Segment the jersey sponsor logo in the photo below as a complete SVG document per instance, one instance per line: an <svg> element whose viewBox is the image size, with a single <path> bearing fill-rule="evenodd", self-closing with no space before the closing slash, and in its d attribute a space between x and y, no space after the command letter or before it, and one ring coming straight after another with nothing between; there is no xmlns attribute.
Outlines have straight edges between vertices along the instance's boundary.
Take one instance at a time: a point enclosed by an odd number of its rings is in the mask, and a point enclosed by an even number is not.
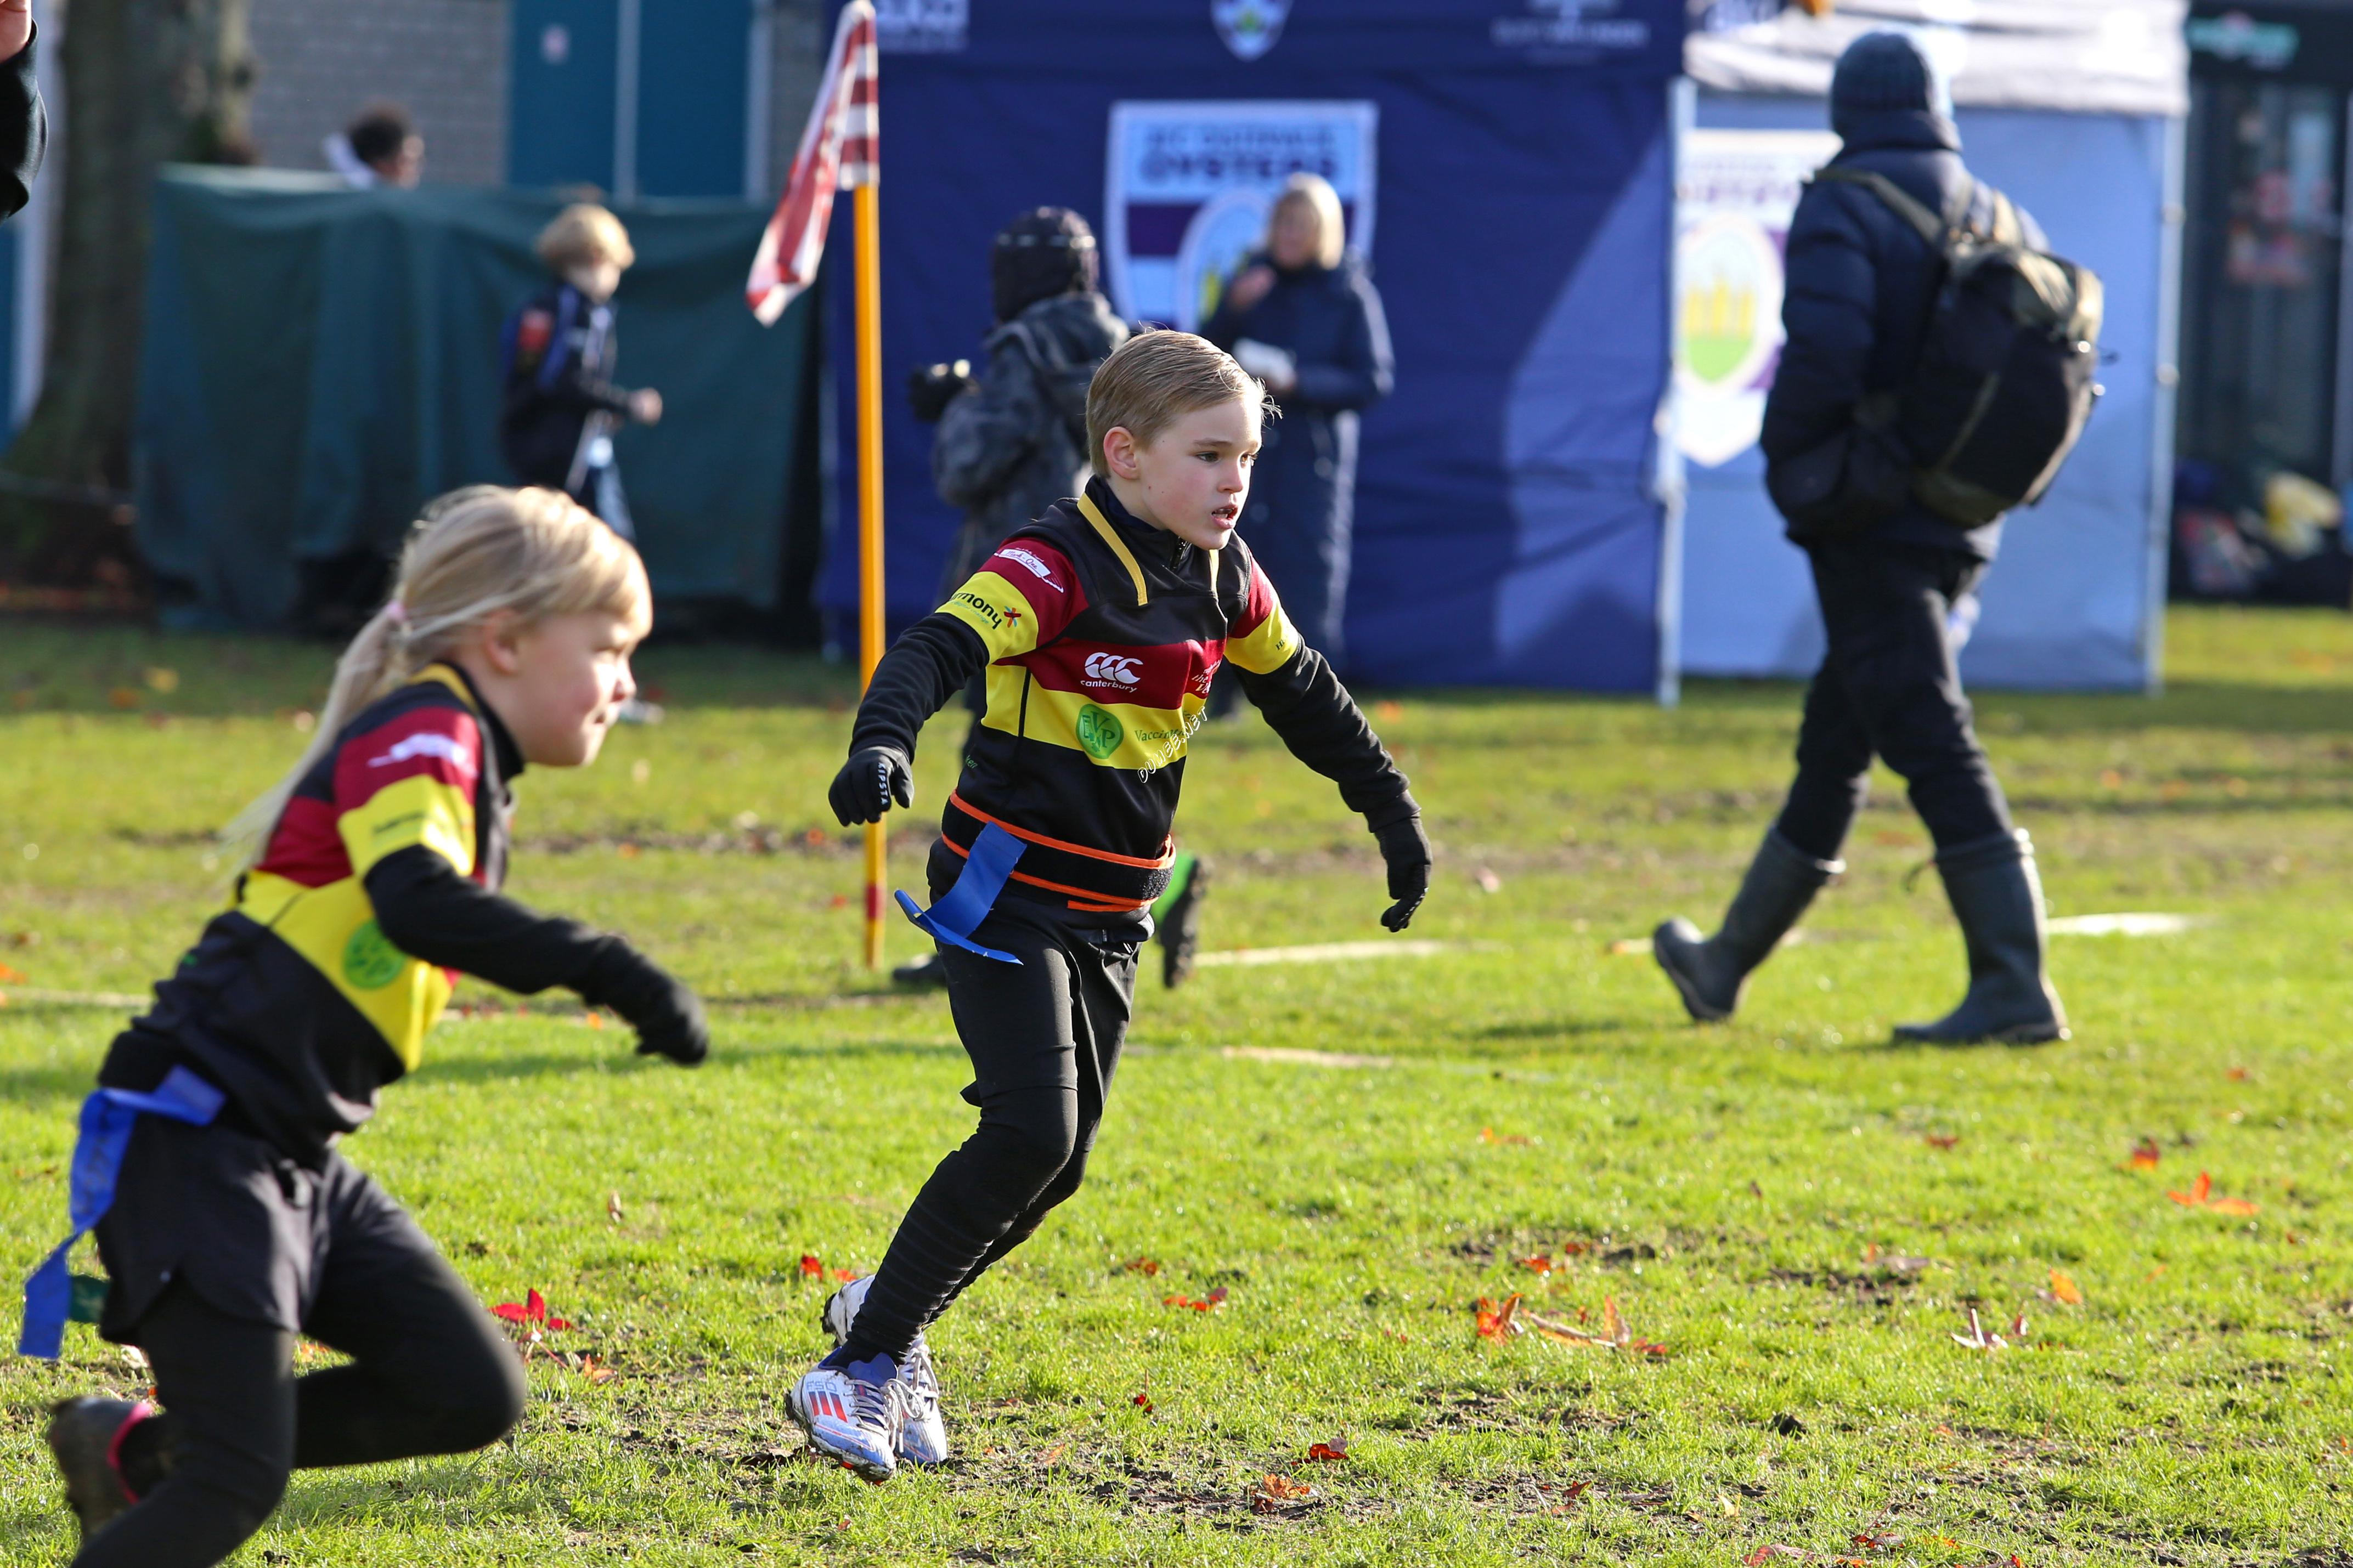
<svg viewBox="0 0 2353 1568"><path fill-rule="evenodd" d="M470 764L470 756L464 743L449 735L427 731L407 736L392 746L385 754L371 759L368 765L374 767L394 765L420 757L435 757L465 766Z"/></svg>
<svg viewBox="0 0 2353 1568"><path fill-rule="evenodd" d="M979 595L965 589L955 595L955 602L964 605L980 615L994 628L1002 629L1008 622L1005 614Z"/></svg>
<svg viewBox="0 0 2353 1568"><path fill-rule="evenodd" d="M1142 659L1138 657L1098 652L1087 656L1084 666L1086 682L1092 685L1114 685L1124 688L1134 688L1140 683Z"/></svg>
<svg viewBox="0 0 2353 1568"><path fill-rule="evenodd" d="M354 930L345 946L341 962L345 980L357 990L379 990L397 979L408 963L407 956L391 943L373 918Z"/></svg>
<svg viewBox="0 0 2353 1568"><path fill-rule="evenodd" d="M997 551L997 558L1017 563L1042 581L1052 583L1054 579L1052 567L1033 552L1018 546L1008 546Z"/></svg>
<svg viewBox="0 0 2353 1568"><path fill-rule="evenodd" d="M1082 708L1075 724L1076 736L1082 747L1091 758L1098 762L1107 760L1118 751L1124 736L1124 726L1116 717L1091 702Z"/></svg>

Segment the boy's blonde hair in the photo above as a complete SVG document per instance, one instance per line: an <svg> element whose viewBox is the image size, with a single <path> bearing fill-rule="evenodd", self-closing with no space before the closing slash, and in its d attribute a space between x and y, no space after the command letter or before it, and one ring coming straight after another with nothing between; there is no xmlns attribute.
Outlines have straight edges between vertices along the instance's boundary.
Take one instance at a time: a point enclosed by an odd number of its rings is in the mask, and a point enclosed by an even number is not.
<svg viewBox="0 0 2353 1568"><path fill-rule="evenodd" d="M635 253L625 226L608 209L596 204L581 203L565 207L542 232L535 242L536 254L551 269L561 272L574 267L610 260L625 270L634 264Z"/></svg>
<svg viewBox="0 0 2353 1568"><path fill-rule="evenodd" d="M1326 269L1339 266L1345 250L1345 223L1344 210L1335 187L1321 176L1303 172L1290 176L1270 211L1268 243L1271 249L1272 226L1287 211L1303 211L1312 217L1317 229L1317 263Z"/></svg>
<svg viewBox="0 0 2353 1568"><path fill-rule="evenodd" d="M360 711L431 663L448 658L493 616L508 612L520 630L568 613L606 612L623 618L641 638L652 623L649 584L637 551L600 521L560 491L483 486L462 488L428 503L404 549L391 598L357 634L338 662L326 701L304 755L282 779L245 808L223 833L243 868L258 859L293 792Z"/></svg>
<svg viewBox="0 0 2353 1568"><path fill-rule="evenodd" d="M1158 328L1131 336L1097 368L1089 390L1086 414L1092 470L1098 476L1108 477L1103 441L1112 428L1124 427L1140 446L1148 444L1185 415L1230 400L1240 399L1260 417L1276 410L1262 383L1243 371L1231 355L1197 334Z"/></svg>

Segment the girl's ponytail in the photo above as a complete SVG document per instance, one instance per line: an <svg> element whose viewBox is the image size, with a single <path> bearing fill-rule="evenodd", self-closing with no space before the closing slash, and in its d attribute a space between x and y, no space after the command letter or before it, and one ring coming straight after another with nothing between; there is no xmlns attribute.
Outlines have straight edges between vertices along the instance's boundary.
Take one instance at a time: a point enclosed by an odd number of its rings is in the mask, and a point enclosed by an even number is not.
<svg viewBox="0 0 2353 1568"><path fill-rule="evenodd" d="M339 659L327 698L303 755L281 779L241 811L222 834L239 871L258 863L289 801L304 778L333 749L344 728L364 710L428 663L451 657L470 634L501 612L512 615L520 627L561 614L605 610L634 622L640 637L650 622L650 596L642 565L633 548L560 491L476 486L450 493L429 503L402 555L392 598L359 632Z"/></svg>
<svg viewBox="0 0 2353 1568"><path fill-rule="evenodd" d="M250 803L223 829L221 836L237 870L248 869L261 856L269 835L301 782L334 744L345 723L387 689L401 674L401 645L406 639L406 612L396 598L379 610L359 631L339 659L322 710L319 713L310 742L300 759L283 777Z"/></svg>

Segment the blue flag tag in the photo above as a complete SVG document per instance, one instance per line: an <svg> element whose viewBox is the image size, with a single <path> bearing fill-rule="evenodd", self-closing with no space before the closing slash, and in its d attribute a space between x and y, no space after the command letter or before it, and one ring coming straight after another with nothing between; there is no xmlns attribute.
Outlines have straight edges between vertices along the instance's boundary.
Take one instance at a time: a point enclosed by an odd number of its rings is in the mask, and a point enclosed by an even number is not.
<svg viewBox="0 0 2353 1568"><path fill-rule="evenodd" d="M76 1292L67 1260L72 1247L106 1215L113 1200L122 1160L139 1115L156 1114L198 1127L212 1122L226 1098L221 1090L184 1068L174 1068L152 1094L112 1089L97 1089L83 1102L69 1177L69 1233L26 1279L24 1317L17 1353L54 1361L61 1352L64 1325L73 1311Z"/></svg>
<svg viewBox="0 0 2353 1568"><path fill-rule="evenodd" d="M991 960L1018 965L1023 962L1016 955L980 945L971 936L993 907L1027 847L1022 840L992 823L984 826L970 849L965 865L953 887L926 912L902 889L893 894L912 922L938 940Z"/></svg>

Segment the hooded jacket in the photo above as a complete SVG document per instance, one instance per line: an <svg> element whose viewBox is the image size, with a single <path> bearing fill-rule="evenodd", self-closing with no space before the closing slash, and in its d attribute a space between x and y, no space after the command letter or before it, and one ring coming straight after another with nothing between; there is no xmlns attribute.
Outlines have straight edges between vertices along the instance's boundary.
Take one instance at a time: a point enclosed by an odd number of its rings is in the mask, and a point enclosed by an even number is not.
<svg viewBox="0 0 2353 1568"><path fill-rule="evenodd" d="M944 589L961 584L996 542L1042 516L1055 502L1080 493L1088 464L1085 416L1088 387L1097 366L1128 337L1128 329L1100 294L1091 290L1060 294L1035 302L991 331L983 342L987 361L976 385L951 401L939 421L933 451L934 480L942 500L965 510L966 520L944 575Z"/></svg>
<svg viewBox="0 0 2353 1568"><path fill-rule="evenodd" d="M1785 342L1764 414L1760 443L1769 467L1784 463L1832 440L1850 426L1857 405L1869 394L1898 388L1919 360L1932 306L1942 279L1941 257L1864 185L1818 181L1806 186L1793 217L1786 246ZM1833 100L1832 125L1845 143L1831 164L1880 174L1934 211L1952 214L1973 188L1968 220L1983 231L1992 223L1991 188L1973 183L1959 154L1960 140L1950 117L1932 107L1859 107ZM1965 532L1909 500L1898 512L1853 537L1861 542L1955 550L1990 563L1999 548L2000 521ZM2038 249L2047 243L2031 216L2018 209L2024 241Z"/></svg>

